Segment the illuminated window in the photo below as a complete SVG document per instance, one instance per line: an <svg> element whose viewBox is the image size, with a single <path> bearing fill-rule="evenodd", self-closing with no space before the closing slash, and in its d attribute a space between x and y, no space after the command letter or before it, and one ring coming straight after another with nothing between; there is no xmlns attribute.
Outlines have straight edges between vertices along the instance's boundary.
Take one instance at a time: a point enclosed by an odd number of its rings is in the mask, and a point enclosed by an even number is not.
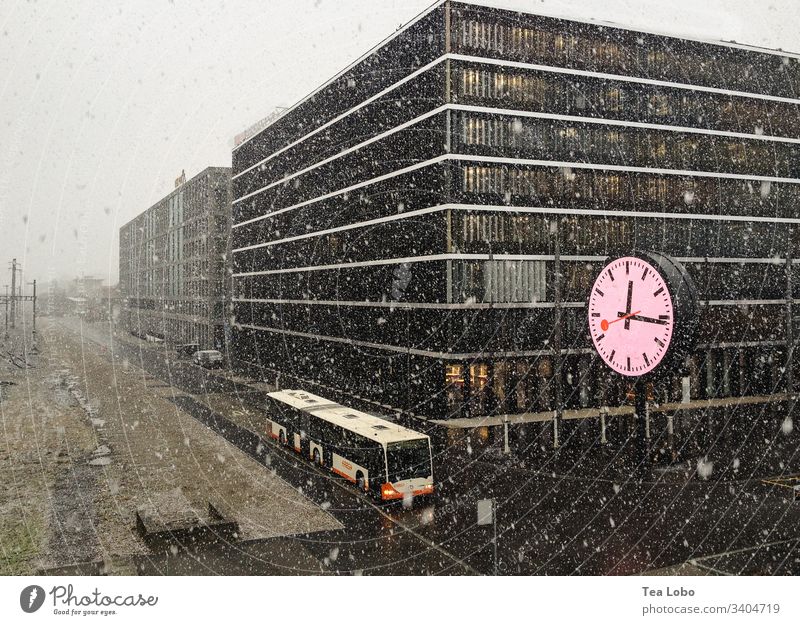
<svg viewBox="0 0 800 625"><path fill-rule="evenodd" d="M525 82L525 99L530 102L535 102L541 106L545 106L546 88L546 84L544 80L540 78L528 78Z"/></svg>
<svg viewBox="0 0 800 625"><path fill-rule="evenodd" d="M488 365L484 364L474 364L470 366L470 374L473 390L481 390L485 387L488 380Z"/></svg>
<svg viewBox="0 0 800 625"><path fill-rule="evenodd" d="M550 57L553 43L553 37L551 33L544 31L538 30L534 32L526 31L531 34L534 41L534 47L536 56L541 59L546 59Z"/></svg>
<svg viewBox="0 0 800 625"><path fill-rule="evenodd" d="M646 201L659 204L665 204L667 201L667 181L663 178L652 178L652 177L645 180L645 197Z"/></svg>
<svg viewBox="0 0 800 625"><path fill-rule="evenodd" d="M621 111L623 108L623 93L618 87L607 91L604 98L605 108L610 111Z"/></svg>
<svg viewBox="0 0 800 625"><path fill-rule="evenodd" d="M558 130L557 135L558 139L557 144L557 148L570 151L576 150L580 148L580 139L581 137L578 129L574 127L569 127Z"/></svg>
<svg viewBox="0 0 800 625"><path fill-rule="evenodd" d="M493 96L496 98L502 98L507 96L507 79L504 73L494 73L493 76Z"/></svg>
<svg viewBox="0 0 800 625"><path fill-rule="evenodd" d="M557 34L554 38L554 47L556 55L563 55L566 48L565 36L561 34Z"/></svg>
<svg viewBox="0 0 800 625"><path fill-rule="evenodd" d="M676 151L685 165L690 165L695 161L698 145L697 141L687 138L678 140L676 145L677 149Z"/></svg>
<svg viewBox="0 0 800 625"><path fill-rule="evenodd" d="M447 384L459 386L463 386L464 381L463 376L463 367L460 365L446 365L445 373L446 377Z"/></svg>
<svg viewBox="0 0 800 625"><path fill-rule="evenodd" d="M617 43L607 42L605 43L601 43L598 47L600 61L611 66L618 66L622 60L622 52L620 47Z"/></svg>
<svg viewBox="0 0 800 625"><path fill-rule="evenodd" d="M727 147L728 156L735 164L744 162L746 158L746 152L745 145L740 142L728 142L726 147Z"/></svg>
<svg viewBox="0 0 800 625"><path fill-rule="evenodd" d="M617 200L620 196L621 187L620 176L612 174L610 175L600 176L597 180L599 189L602 195L611 200Z"/></svg>
<svg viewBox="0 0 800 625"><path fill-rule="evenodd" d="M668 95L662 94L655 94L650 97L649 108L654 115L662 117L672 115L672 110L671 101Z"/></svg>
<svg viewBox="0 0 800 625"><path fill-rule="evenodd" d="M525 92L523 88L524 80L522 76L516 75L509 78L507 82L508 96L515 101L525 101Z"/></svg>
<svg viewBox="0 0 800 625"><path fill-rule="evenodd" d="M463 170L463 191L469 193L474 192L474 167L464 167Z"/></svg>
<svg viewBox="0 0 800 625"><path fill-rule="evenodd" d="M511 52L515 53L519 53L522 48L522 29L518 27L512 27L510 30L510 48Z"/></svg>
<svg viewBox="0 0 800 625"><path fill-rule="evenodd" d="M336 254L340 251L340 240L339 236L335 235L330 235L329 240L329 246L331 255Z"/></svg>
<svg viewBox="0 0 800 625"><path fill-rule="evenodd" d="M666 56L663 50L652 50L647 53L646 59L647 63L647 69L652 72L661 72L666 64Z"/></svg>
<svg viewBox="0 0 800 625"><path fill-rule="evenodd" d="M650 142L650 156L657 161L660 161L666 158L667 152L667 148L665 139L657 139Z"/></svg>
<svg viewBox="0 0 800 625"><path fill-rule="evenodd" d="M479 73L475 70L462 70L462 85L461 94L467 96L474 96L478 94Z"/></svg>
<svg viewBox="0 0 800 625"><path fill-rule="evenodd" d="M575 60L579 46L581 42L577 37L570 35L556 34L554 38L554 48L556 56L557 57L563 60L570 61Z"/></svg>

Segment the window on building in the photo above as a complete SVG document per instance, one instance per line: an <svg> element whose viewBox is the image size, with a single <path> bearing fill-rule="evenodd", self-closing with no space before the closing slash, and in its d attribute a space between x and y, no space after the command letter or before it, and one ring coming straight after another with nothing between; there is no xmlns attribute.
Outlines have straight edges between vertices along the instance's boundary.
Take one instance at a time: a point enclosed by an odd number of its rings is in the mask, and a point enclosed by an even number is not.
<svg viewBox="0 0 800 625"><path fill-rule="evenodd" d="M454 294L453 301L468 301L501 303L545 301L546 295L545 261L519 261L497 260L495 261L460 261L454 264Z"/></svg>
<svg viewBox="0 0 800 625"><path fill-rule="evenodd" d="M657 117L667 117L674 114L671 98L667 94L657 93L650 96L648 106L650 112Z"/></svg>

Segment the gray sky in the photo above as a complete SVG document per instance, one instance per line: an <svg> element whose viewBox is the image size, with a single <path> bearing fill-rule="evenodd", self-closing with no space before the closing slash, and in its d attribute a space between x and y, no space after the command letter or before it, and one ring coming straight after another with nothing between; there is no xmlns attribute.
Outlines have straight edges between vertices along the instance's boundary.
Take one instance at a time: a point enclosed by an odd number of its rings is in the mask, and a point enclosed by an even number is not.
<svg viewBox="0 0 800 625"><path fill-rule="evenodd" d="M236 2L192 0L120 2L83 0L34 2L0 0L0 289L9 279L6 262L15 256L23 263L26 280L86 274L117 282L117 228L169 192L182 168L189 178L208 165L229 165L233 136L279 107L293 104L432 3L428 0L269 0ZM800 51L800 3L795 0L620 0L485 0L486 4L568 17L612 21L627 26L701 38L728 39L761 46Z"/></svg>

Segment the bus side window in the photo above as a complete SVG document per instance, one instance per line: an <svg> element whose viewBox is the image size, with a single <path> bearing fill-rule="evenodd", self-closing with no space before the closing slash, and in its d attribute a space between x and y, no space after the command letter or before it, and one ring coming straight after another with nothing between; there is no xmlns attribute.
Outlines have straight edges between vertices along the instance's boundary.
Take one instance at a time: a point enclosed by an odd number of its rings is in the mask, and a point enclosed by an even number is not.
<svg viewBox="0 0 800 625"><path fill-rule="evenodd" d="M319 419L313 418L308 421L308 425L306 430L309 438L315 441L320 441L320 432L319 427L320 423L321 423Z"/></svg>
<svg viewBox="0 0 800 625"><path fill-rule="evenodd" d="M287 415L288 411L286 408L280 408L277 412L276 418L276 422L285 427L290 423L290 421Z"/></svg>
<svg viewBox="0 0 800 625"><path fill-rule="evenodd" d="M317 433L317 437L320 441L325 443L329 442L328 427L328 423L323 420L318 420L316 429Z"/></svg>
<svg viewBox="0 0 800 625"><path fill-rule="evenodd" d="M382 445L370 440L367 450L368 456L368 462L367 467L369 471L371 478L375 480L379 479L381 484L385 479L385 462L383 449Z"/></svg>
<svg viewBox="0 0 800 625"><path fill-rule="evenodd" d="M353 432L345 429L342 433L342 454L358 464L363 466L361 460L361 437Z"/></svg>
<svg viewBox="0 0 800 625"><path fill-rule="evenodd" d="M309 420L310 422L308 413L301 411L297 411L296 416L296 426L298 431L304 436L308 436Z"/></svg>
<svg viewBox="0 0 800 625"><path fill-rule="evenodd" d="M352 432L347 432L347 453L352 460L354 462L360 466L368 468L365 463L366 459L365 448L364 446L367 441L363 437Z"/></svg>
<svg viewBox="0 0 800 625"><path fill-rule="evenodd" d="M347 447L345 440L344 431L341 427L336 425L330 424L331 430L331 443L341 454Z"/></svg>
<svg viewBox="0 0 800 625"><path fill-rule="evenodd" d="M328 446L333 450L339 450L342 446L342 440L340 428L324 420L320 420L319 426L320 434L320 438L323 444Z"/></svg>

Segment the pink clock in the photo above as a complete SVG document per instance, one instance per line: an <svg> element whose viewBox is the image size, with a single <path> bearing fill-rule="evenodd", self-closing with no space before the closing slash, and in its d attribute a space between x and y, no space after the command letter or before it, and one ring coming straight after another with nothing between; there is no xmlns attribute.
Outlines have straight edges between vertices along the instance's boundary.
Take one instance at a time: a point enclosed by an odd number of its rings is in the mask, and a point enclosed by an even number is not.
<svg viewBox="0 0 800 625"><path fill-rule="evenodd" d="M675 324L673 295L667 281L657 265L638 257L628 256L610 261L597 276L588 299L588 319L590 331L595 348L604 362L615 371L625 376L636 377L649 373L658 367L669 353Z"/></svg>

